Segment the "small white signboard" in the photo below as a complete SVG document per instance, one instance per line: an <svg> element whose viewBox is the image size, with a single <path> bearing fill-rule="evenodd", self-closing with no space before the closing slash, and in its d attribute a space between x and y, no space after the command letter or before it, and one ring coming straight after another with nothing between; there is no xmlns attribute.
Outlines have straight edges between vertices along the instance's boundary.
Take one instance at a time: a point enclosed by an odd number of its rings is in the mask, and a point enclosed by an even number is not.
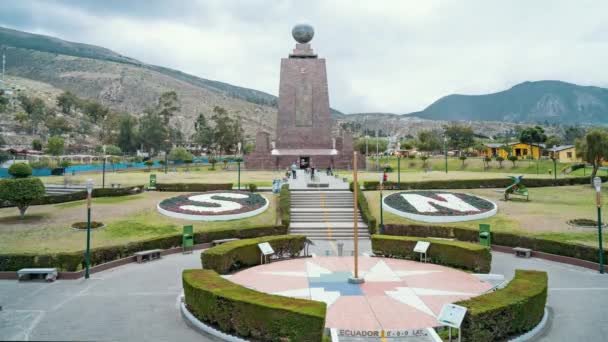
<svg viewBox="0 0 608 342"><path fill-rule="evenodd" d="M466 307L460 306L453 304L445 304L442 309L437 319L439 323L440 323L449 327L457 328L459 329L465 316L467 309Z"/></svg>
<svg viewBox="0 0 608 342"><path fill-rule="evenodd" d="M265 243L259 243L258 246L261 252L264 256L271 255L275 253L271 246L268 242L263 242Z"/></svg>
<svg viewBox="0 0 608 342"><path fill-rule="evenodd" d="M430 242L426 241L418 241L414 248L414 252L422 253L426 254L428 249L430 245Z"/></svg>

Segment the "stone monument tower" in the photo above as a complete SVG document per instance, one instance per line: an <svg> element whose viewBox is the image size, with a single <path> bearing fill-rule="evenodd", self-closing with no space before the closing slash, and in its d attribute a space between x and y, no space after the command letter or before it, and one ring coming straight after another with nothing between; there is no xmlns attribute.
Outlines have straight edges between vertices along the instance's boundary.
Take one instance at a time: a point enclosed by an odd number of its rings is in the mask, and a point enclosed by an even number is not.
<svg viewBox="0 0 608 342"><path fill-rule="evenodd" d="M352 154L353 150L352 135L345 133L337 139L331 136L332 121L330 115L329 98L325 59L317 57L311 47L310 42L314 35L313 26L301 24L293 27L292 34L297 43L289 57L281 59L281 64L276 137L274 146L268 147L268 135L260 134L256 135L256 150L245 157L245 164L248 169L285 169L295 162L298 167L304 168L309 166L321 169L329 167L344 169L352 167ZM340 142L340 146L336 146L336 139Z"/></svg>

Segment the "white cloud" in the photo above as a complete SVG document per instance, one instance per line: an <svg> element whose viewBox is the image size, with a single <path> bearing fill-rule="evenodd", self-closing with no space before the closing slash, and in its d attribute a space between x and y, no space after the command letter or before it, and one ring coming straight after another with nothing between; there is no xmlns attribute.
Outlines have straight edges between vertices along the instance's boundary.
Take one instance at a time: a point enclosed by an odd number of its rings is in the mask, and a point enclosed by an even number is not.
<svg viewBox="0 0 608 342"><path fill-rule="evenodd" d="M291 1L255 0L245 2L214 0L169 7L165 1L126 6L110 2L100 9L100 2L40 1L20 1L0 14L0 23L19 29L54 35L64 39L100 45L145 62L166 66L204 77L277 94L280 58L286 57L293 47L290 30L294 23L305 21L314 25L317 32L312 47L327 61L331 106L346 112L393 112L402 113L420 110L441 96L451 93L483 93L499 91L525 80L556 79L582 84L607 86L608 71L604 64L608 57L608 3L588 0L577 1L523 0L505 2L476 0L464 1L371 1L359 2L343 0Z"/></svg>

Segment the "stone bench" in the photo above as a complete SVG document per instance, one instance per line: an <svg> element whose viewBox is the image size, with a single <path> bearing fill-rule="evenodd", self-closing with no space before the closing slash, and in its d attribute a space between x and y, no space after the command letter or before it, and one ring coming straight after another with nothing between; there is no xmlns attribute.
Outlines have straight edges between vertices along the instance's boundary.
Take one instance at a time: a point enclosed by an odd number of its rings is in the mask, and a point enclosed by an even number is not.
<svg viewBox="0 0 608 342"><path fill-rule="evenodd" d="M147 261L151 261L155 259L160 259L162 250L160 249L156 249L152 250L142 251L134 253L137 262L140 263Z"/></svg>
<svg viewBox="0 0 608 342"><path fill-rule="evenodd" d="M111 183L111 187L114 188L121 188L121 184L119 183Z"/></svg>
<svg viewBox="0 0 608 342"><path fill-rule="evenodd" d="M50 282L55 281L58 275L58 272L56 268L24 268L17 271L19 281L23 280L30 279L34 276L40 277L44 277L45 280Z"/></svg>
<svg viewBox="0 0 608 342"><path fill-rule="evenodd" d="M517 257L530 258L532 250L527 248L517 247L513 248L513 250L515 253L515 254Z"/></svg>
<svg viewBox="0 0 608 342"><path fill-rule="evenodd" d="M228 242L240 240L237 238L226 238L228 239L223 239L213 240L212 242L212 246L214 246L222 244Z"/></svg>

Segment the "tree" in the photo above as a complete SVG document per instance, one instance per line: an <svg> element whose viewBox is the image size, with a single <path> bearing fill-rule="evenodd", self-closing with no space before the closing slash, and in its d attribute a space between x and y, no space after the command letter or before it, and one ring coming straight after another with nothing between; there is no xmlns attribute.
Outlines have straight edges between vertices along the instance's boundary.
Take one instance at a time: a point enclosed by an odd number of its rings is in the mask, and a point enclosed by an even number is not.
<svg viewBox="0 0 608 342"><path fill-rule="evenodd" d="M27 114L29 118L32 123L32 132L36 134L38 124L43 121L47 114L47 109L45 104L43 100L39 98L31 98L24 94L19 94L18 99L22 107Z"/></svg>
<svg viewBox="0 0 608 342"><path fill-rule="evenodd" d="M418 150L428 152L436 151L442 149L442 145L441 136L438 131L428 130L422 130L418 132L417 137L415 144Z"/></svg>
<svg viewBox="0 0 608 342"><path fill-rule="evenodd" d="M559 136L555 135L550 135L552 136L548 136L545 142L545 146L546 144L547 148L550 148L554 146L559 146L562 144L562 140Z"/></svg>
<svg viewBox="0 0 608 342"><path fill-rule="evenodd" d="M28 177L28 178L5 179L0 181L0 199L15 205L19 210L21 219L23 219L27 209L32 202L43 197L45 193L45 187L39 178Z"/></svg>
<svg viewBox="0 0 608 342"><path fill-rule="evenodd" d="M209 151L214 143L214 138L213 129L209 126L205 117L202 113L200 113L195 123L195 132L192 138L195 143L200 145L203 150Z"/></svg>
<svg viewBox="0 0 608 342"><path fill-rule="evenodd" d="M0 166L10 159L10 154L8 152L1 150L0 151Z"/></svg>
<svg viewBox="0 0 608 342"><path fill-rule="evenodd" d="M208 160L211 165L212 166L210 170L215 170L215 166L217 162L217 159L215 158L211 158Z"/></svg>
<svg viewBox="0 0 608 342"><path fill-rule="evenodd" d="M29 118L28 114L23 112L19 112L15 114L14 119L14 120L18 122L21 127L25 127L25 124L28 122Z"/></svg>
<svg viewBox="0 0 608 342"><path fill-rule="evenodd" d="M136 119L128 114L124 114L120 117L119 124L119 130L118 135L116 141L117 145L125 152L134 152L137 148L137 138L135 129L136 125Z"/></svg>
<svg viewBox="0 0 608 342"><path fill-rule="evenodd" d="M42 151L43 145L42 147L42 142L38 139L33 139L32 144L32 149L38 151Z"/></svg>
<svg viewBox="0 0 608 342"><path fill-rule="evenodd" d="M573 127L567 127L564 132L564 136L563 143L566 144L575 144L577 140L585 136L585 129L581 127L575 126L571 126Z"/></svg>
<svg viewBox="0 0 608 342"><path fill-rule="evenodd" d="M597 172L603 161L608 160L608 131L604 129L594 128L587 133L584 138L579 139L576 143L576 150L577 156L582 158L586 162L590 163L593 167L591 178L592 179L596 176Z"/></svg>
<svg viewBox="0 0 608 342"><path fill-rule="evenodd" d="M471 127L454 123L455 124L444 125L444 133L448 140L448 144L452 149L456 149L461 151L470 147L474 145L474 132Z"/></svg>
<svg viewBox="0 0 608 342"><path fill-rule="evenodd" d="M151 168L154 164L153 160L149 159L144 162L144 166L145 164L148 168L148 173L151 169Z"/></svg>
<svg viewBox="0 0 608 342"><path fill-rule="evenodd" d="M109 109L105 107L97 101L92 100L88 100L83 103L82 108L84 113L90 118L92 122L97 123L105 119L109 113Z"/></svg>
<svg viewBox="0 0 608 342"><path fill-rule="evenodd" d="M60 135L70 132L72 128L67 120L63 117L49 117L46 121L46 125L48 129L51 136Z"/></svg>
<svg viewBox="0 0 608 342"><path fill-rule="evenodd" d="M106 145L105 148L105 154L107 155L111 155L118 156L122 155L122 151L121 148L115 145Z"/></svg>
<svg viewBox="0 0 608 342"><path fill-rule="evenodd" d="M231 147L235 145L235 138L233 125L233 120L227 115L227 111L223 108L218 106L214 106L212 119L215 125L214 130L214 140L220 156L225 152L229 151Z"/></svg>
<svg viewBox="0 0 608 342"><path fill-rule="evenodd" d="M483 158L484 166L484 168L488 168L491 166L489 165L492 160L491 157L487 156Z"/></svg>
<svg viewBox="0 0 608 342"><path fill-rule="evenodd" d="M180 111L180 105L178 97L176 91L169 91L164 93L159 97L157 107L157 111L161 118L162 118L165 125L169 124L170 120L175 114L176 112Z"/></svg>
<svg viewBox="0 0 608 342"><path fill-rule="evenodd" d="M167 128L162 119L157 113L152 110L147 110L144 115L140 120L139 125L139 140L143 147L149 151L152 150L159 151L165 145L164 140L168 138L167 132Z"/></svg>
<svg viewBox="0 0 608 342"><path fill-rule="evenodd" d="M355 148L361 155L365 155L366 151L366 142L367 140L368 151L371 153L375 153L376 149L376 144L378 144L378 150L381 154L384 151L386 151L388 143L386 139L376 138L360 138L355 141Z"/></svg>
<svg viewBox="0 0 608 342"><path fill-rule="evenodd" d="M528 127L524 129L520 132L519 137L520 142L525 143L529 145L530 153L529 155L531 160L533 157L532 148L532 144L539 144L545 142L547 138L543 128L539 126L533 127ZM539 158L540 156L540 151L539 152ZM540 145L539 148L540 149Z"/></svg>
<svg viewBox="0 0 608 342"><path fill-rule="evenodd" d="M58 136L53 136L51 137L50 137L47 144L47 148L46 152L51 155L58 156L64 153L65 146L64 144L64 140L62 137Z"/></svg>
<svg viewBox="0 0 608 342"><path fill-rule="evenodd" d="M465 155L461 155L459 158L462 162L462 168L466 167L465 166L465 162L467 158Z"/></svg>
<svg viewBox="0 0 608 342"><path fill-rule="evenodd" d="M508 158L508 160L512 162L513 166L514 169L516 166L516 162L518 159L517 157L513 155L509 155Z"/></svg>
<svg viewBox="0 0 608 342"><path fill-rule="evenodd" d="M0 136L0 147L4 147L2 146L6 145L6 142L3 136Z"/></svg>
<svg viewBox="0 0 608 342"><path fill-rule="evenodd" d="M504 158L500 156L498 156L497 155L496 160L499 164L499 168L503 169L501 168L503 168L502 162L503 164Z"/></svg>
<svg viewBox="0 0 608 342"><path fill-rule="evenodd" d="M179 161L183 162L187 160L191 160L193 159L193 155L183 147L178 147L171 150L168 156L168 159L172 161Z"/></svg>
<svg viewBox="0 0 608 342"><path fill-rule="evenodd" d="M61 108L61 110L64 114L68 114L71 113L74 108L78 106L80 100L75 95L68 91L65 91L57 97L57 106Z"/></svg>

